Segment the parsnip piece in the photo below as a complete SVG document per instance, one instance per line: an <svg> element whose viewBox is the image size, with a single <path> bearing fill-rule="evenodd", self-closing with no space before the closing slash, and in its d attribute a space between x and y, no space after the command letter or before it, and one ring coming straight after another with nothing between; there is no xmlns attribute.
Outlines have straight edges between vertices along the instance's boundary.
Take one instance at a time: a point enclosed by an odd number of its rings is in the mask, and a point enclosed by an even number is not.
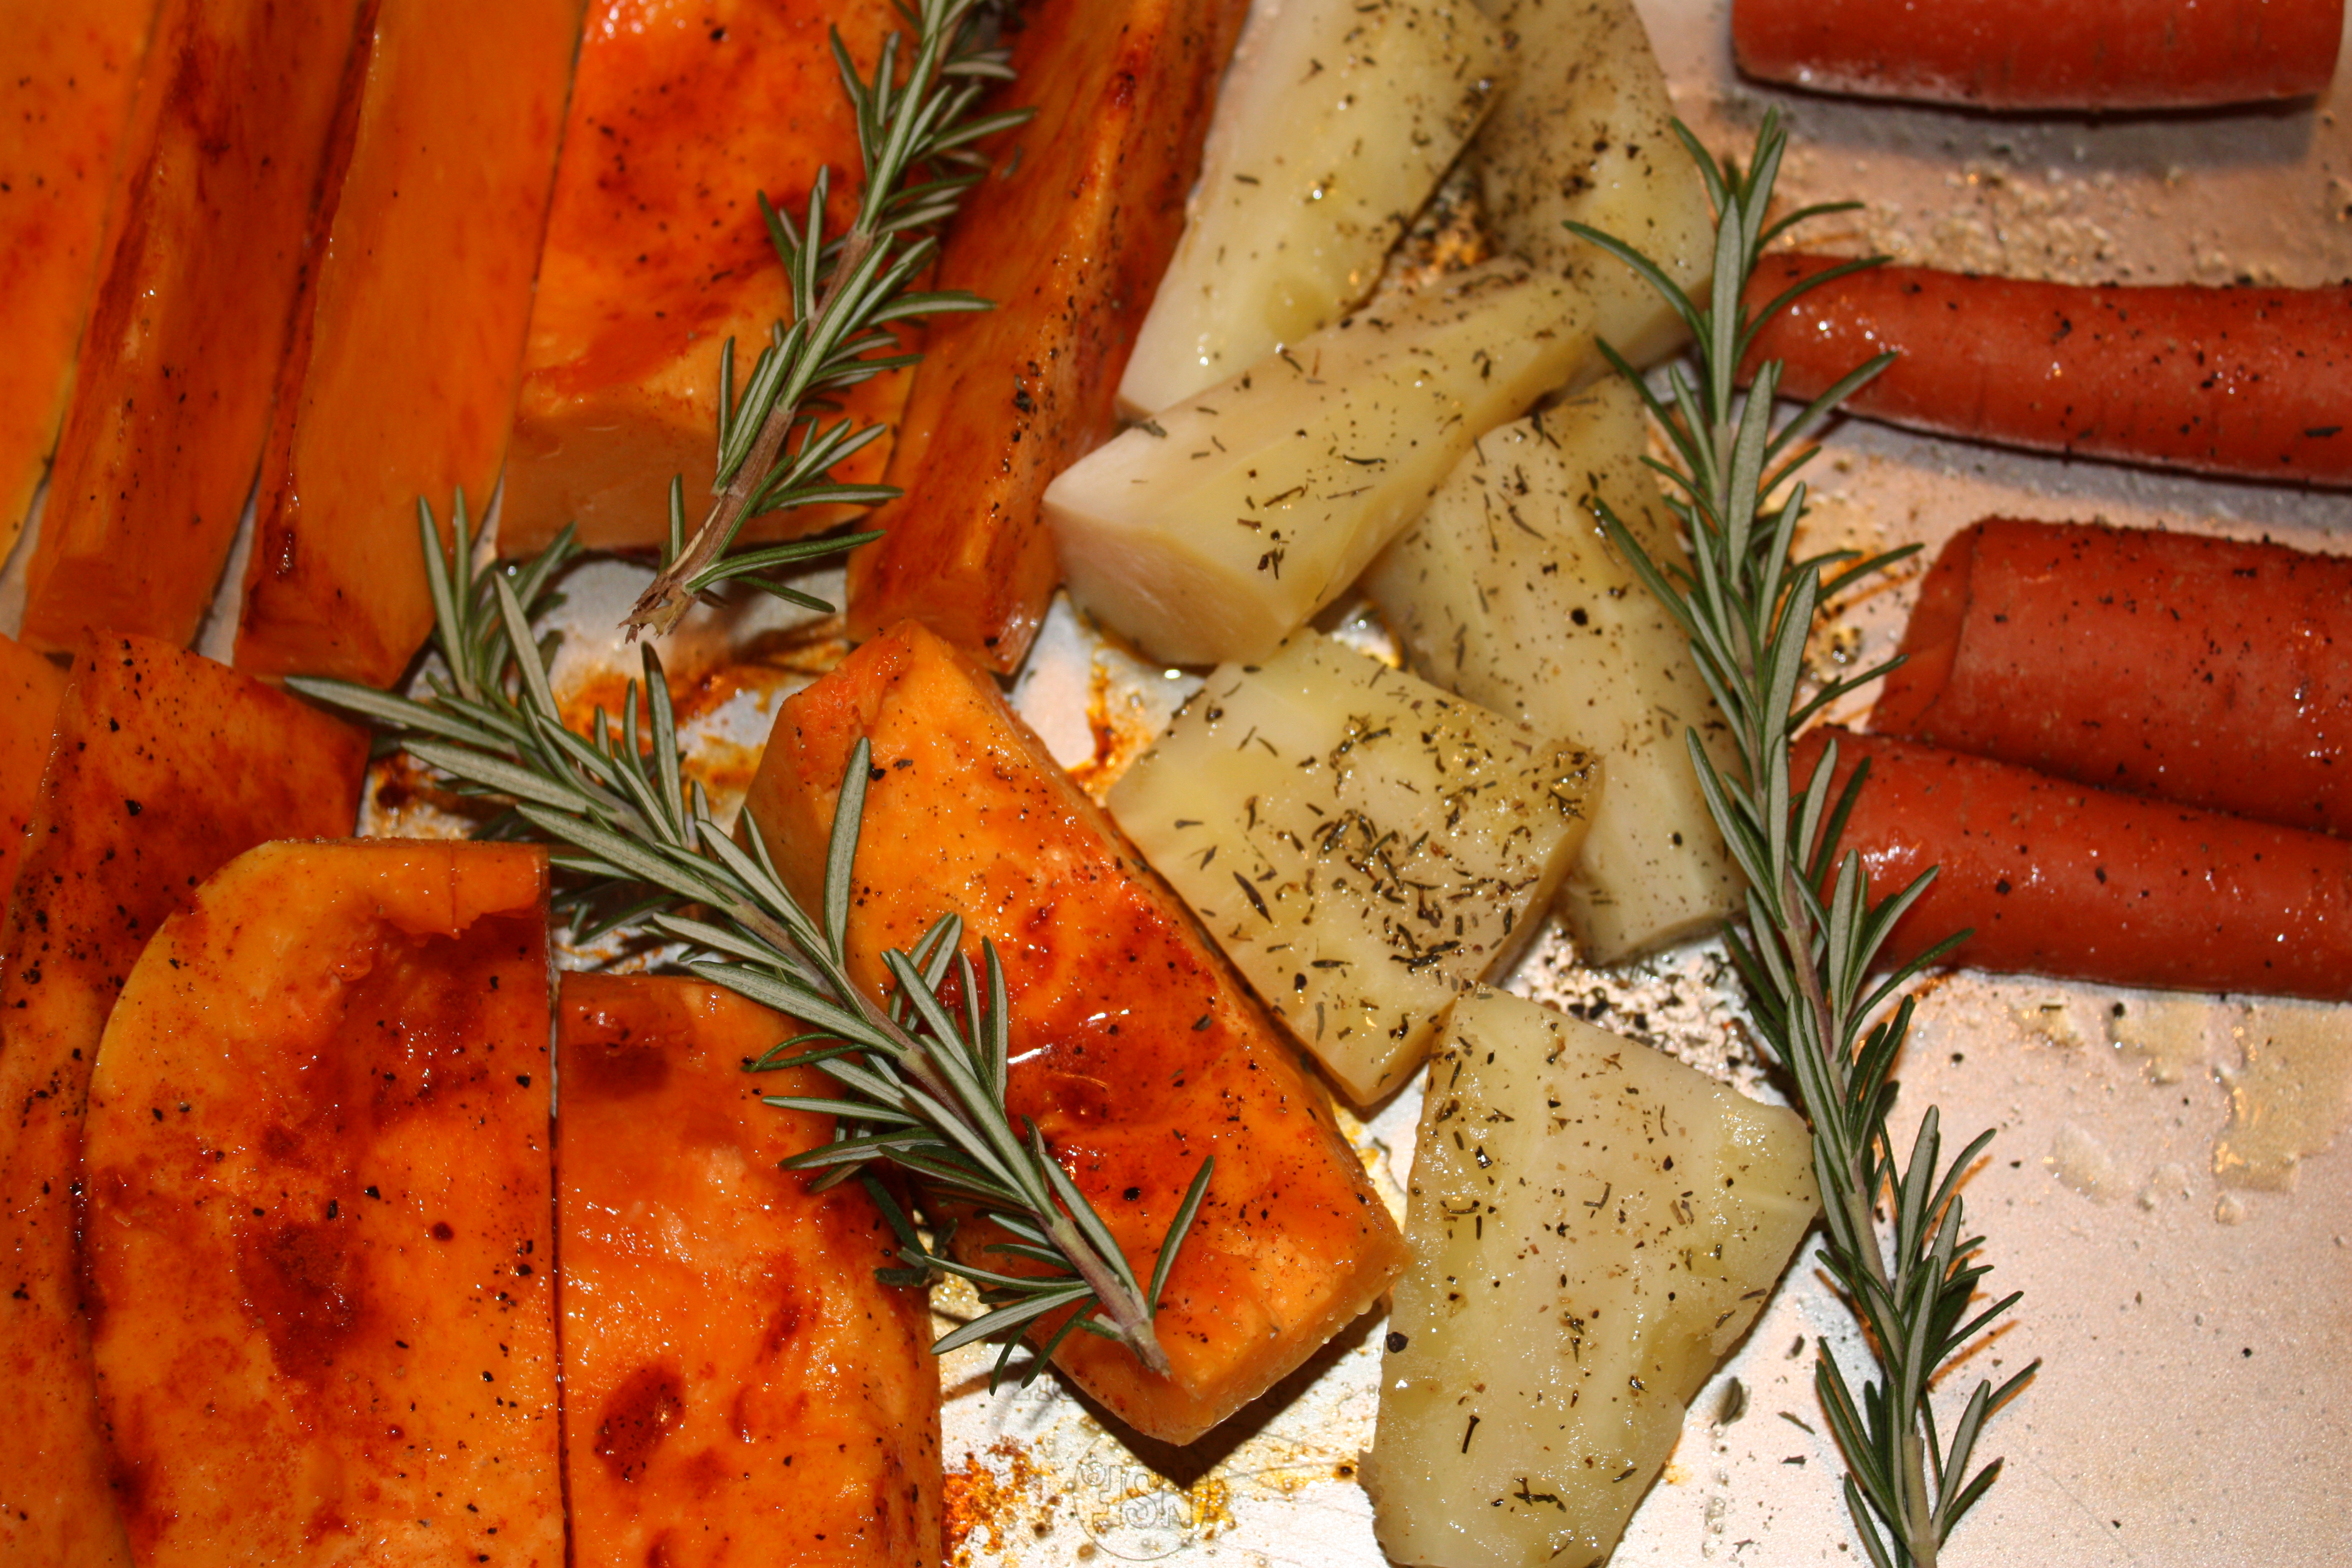
<svg viewBox="0 0 2352 1568"><path fill-rule="evenodd" d="M1592 331L1638 365L1662 358L1683 339L1682 322L1633 270L1567 232L1560 224L1572 218L1625 240L1661 266L1676 283L1696 292L1713 274L1713 227L1704 181L1671 129L1674 108L1633 0L1479 0L1509 40L1506 89L1471 148L1494 233L1502 247L1577 283L1592 303Z"/></svg>
<svg viewBox="0 0 2352 1568"><path fill-rule="evenodd" d="M1753 1319L1819 1208L1808 1133L1794 1112L1749 1101L1664 1054L1516 996L1483 991L1454 1005L1432 1069L1410 1184L1408 1230L1416 1262L1395 1288L1374 1447L1365 1472L1381 1546L1397 1563L1440 1568L1585 1568L1606 1555L1677 1439L1686 1404Z"/></svg>
<svg viewBox="0 0 2352 1568"><path fill-rule="evenodd" d="M1571 377L1591 353L1585 311L1570 286L1508 259L1491 262L1361 311L1123 435L1060 475L1044 500L1075 600L1157 658L1192 665L1261 658L1347 587L1395 533L1411 522L1469 444Z"/></svg>
<svg viewBox="0 0 2352 1568"><path fill-rule="evenodd" d="M1443 1008L1500 965L1540 921L1540 912L1582 838L1598 773L1589 753L1462 700L1312 632L1300 634L1262 667L1222 666L1114 789L1107 804L1121 827L1191 905L1235 965L1359 1102L1385 1095L1423 1059Z"/></svg>
<svg viewBox="0 0 2352 1568"><path fill-rule="evenodd" d="M1681 559L1672 520L1645 468L1642 409L1633 390L1615 379L1488 436L1459 464L1418 525L1396 541L1363 582L1423 679L1549 733L1573 733L1604 760L1607 784L1561 895L1562 910L1588 963L1612 963L1705 928L1732 910L1739 879L1707 810L1686 752L1685 728L1696 722L1712 747L1727 740L1723 720L1693 664L1683 632L1602 536L1591 501L1604 500L1655 557Z"/></svg>
<svg viewBox="0 0 2352 1568"><path fill-rule="evenodd" d="M1202 181L1189 205L1182 239L1153 300L1118 391L1121 411L1136 418L1191 397L1330 322L1370 291L1387 253L1494 102L1503 44L1495 26L1465 0L1261 0L1237 47L1208 134Z"/></svg>

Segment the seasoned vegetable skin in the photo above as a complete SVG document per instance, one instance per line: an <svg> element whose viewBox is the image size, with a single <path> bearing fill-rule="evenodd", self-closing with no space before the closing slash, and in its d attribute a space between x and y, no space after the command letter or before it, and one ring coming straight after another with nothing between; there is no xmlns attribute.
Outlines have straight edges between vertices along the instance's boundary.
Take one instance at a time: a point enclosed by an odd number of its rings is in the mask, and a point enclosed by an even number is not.
<svg viewBox="0 0 2352 1568"><path fill-rule="evenodd" d="M5 914L50 752L58 711L67 686L67 677L56 664L9 638L0 636L0 916Z"/></svg>
<svg viewBox="0 0 2352 1568"><path fill-rule="evenodd" d="M513 413L519 364L581 11L580 0L381 0L362 47L364 79L347 163L329 181L323 258L308 271L261 471L236 664L264 679L305 673L390 687L403 672L433 623L414 510L420 496L446 521L460 489L479 514L488 508Z"/></svg>
<svg viewBox="0 0 2352 1568"><path fill-rule="evenodd" d="M566 1420L564 1460L573 1559L582 1568L823 1563L845 1568L923 1568L940 1562L942 1487L939 1429L940 1385L925 1294L877 1282L876 1268L895 1266L895 1237L857 1184L812 1194L806 1177L776 1165L830 1136L826 1119L762 1105L762 1094L825 1095L832 1081L812 1068L753 1076L743 1066L802 1026L723 991L678 979L568 973L562 983L558 1038L561 1091L557 1167Z"/></svg>
<svg viewBox="0 0 2352 1568"><path fill-rule="evenodd" d="M2343 23L2342 0L2105 0L2099 5L2054 5L2037 0L1939 0L1933 5L1891 6L1877 0L1736 0L1731 11L1737 64L1747 74L1819 90L2015 110L2176 109L2290 98L2320 91L2333 76Z"/></svg>
<svg viewBox="0 0 2352 1568"><path fill-rule="evenodd" d="M1146 1279L1167 1226L1203 1157L1215 1157L1214 1177L1172 1273L1155 1326L1174 1376L1150 1374L1124 1347L1083 1332L1066 1339L1057 1359L1081 1387L1143 1434L1178 1444L1199 1436L1287 1373L1376 1299L1405 1261L1395 1227L1334 1123L1325 1094L1183 909L1011 710L992 679L933 634L911 624L869 645L783 707L746 804L788 884L814 909L839 779L856 739L869 739L873 754L848 925L854 972L878 992L883 950L914 944L940 913L961 914L970 952L992 938L1005 966L1012 1007L1010 1114L1033 1120ZM988 1239L967 1226L957 1245L971 1248Z"/></svg>
<svg viewBox="0 0 2352 1568"><path fill-rule="evenodd" d="M2352 842L2139 798L2048 777L2021 767L1885 737L1830 730L1809 732L1791 759L1792 781L1801 790L1818 765L1826 736L1837 738L1840 784L1864 757L1872 769L1841 843L1860 854L1876 897L1900 889L1933 864L1938 876L1894 931L1884 957L1894 963L1964 928L1974 932L1948 963L2131 985L2352 1000Z"/></svg>
<svg viewBox="0 0 2352 1568"><path fill-rule="evenodd" d="M2352 836L2352 559L2210 536L1991 519L1953 536L1924 582L1901 647L1908 662L1890 674L1872 717L1873 730L2023 765L2065 778L2312 830Z"/></svg>
<svg viewBox="0 0 2352 1568"><path fill-rule="evenodd" d="M86 628L142 634L184 646L193 640L226 560L264 438L306 252L319 241L314 224L324 175L349 133L353 85L344 79L360 0L164 0L151 48L158 68L142 74L99 258L99 279L28 576L22 639L43 651L70 648Z"/></svg>
<svg viewBox="0 0 2352 1568"><path fill-rule="evenodd" d="M76 349L95 282L95 260L136 81L159 0L7 0L0 5L0 83L5 84L7 111L0 116L0 340L9 346L0 356L0 558L17 537L62 419Z"/></svg>
<svg viewBox="0 0 2352 1568"><path fill-rule="evenodd" d="M740 381L790 301L754 194L804 219L814 170L830 168L834 234L853 218L861 184L855 127L827 39L831 26L868 72L897 15L885 0L590 0L551 207L505 477L499 549L512 556L538 552L568 522L591 548L655 547L665 541L670 481L682 474L689 512L706 497L713 468L720 346L736 339ZM884 375L846 393L843 408L865 423L895 418L907 394L904 376ZM747 539L777 538L839 521L838 508L777 513L749 525ZM888 454L887 437L841 466L843 478L872 483Z"/></svg>
<svg viewBox="0 0 2352 1568"><path fill-rule="evenodd" d="M87 1260L98 1389L133 1554L142 1568L225 1568L258 1563L415 1565L494 1561L525 1568L561 1568L564 1531L557 1453L545 851L522 845L352 842L263 845L226 867L165 923L129 976L91 1077L87 1142Z"/></svg>
<svg viewBox="0 0 2352 1568"><path fill-rule="evenodd" d="M937 285L971 290L996 303L992 311L943 317L930 326L887 477L906 494L873 516L888 535L850 557L849 613L852 637L867 639L913 617L1000 673L1015 668L1034 636L1061 572L1040 506L1048 481L1113 432L1115 394L1139 326L1179 237L1217 84L1247 8L1245 0L1042 0L1027 8L1013 44L1016 101L1036 103L1037 114L995 150L997 174L972 191L944 242Z"/></svg>
<svg viewBox="0 0 2352 1568"><path fill-rule="evenodd" d="M1871 355L1892 349L1903 357L1847 402L1852 411L1936 432L2029 447L2215 473L2332 485L2352 484L2352 286L2302 289L2184 286L2081 286L1963 275L1919 268L1883 267L1841 278L1806 295L1764 328L1747 363L1783 360L1782 395L1811 398ZM1791 254L1765 259L1749 286L1750 310L1838 258Z"/></svg>
<svg viewBox="0 0 2352 1568"><path fill-rule="evenodd" d="M0 1362L11 1395L0 1432L0 1559L68 1568L127 1561L100 1442L76 1258L76 1218L68 1194L79 1175L83 1109L107 1015L141 951L168 914L186 907L198 883L241 851L271 837L348 833L368 748L365 735L215 663L145 638L110 637L84 646L58 714L54 756L43 783L0 950L0 1251L16 1271L0 1306Z"/></svg>

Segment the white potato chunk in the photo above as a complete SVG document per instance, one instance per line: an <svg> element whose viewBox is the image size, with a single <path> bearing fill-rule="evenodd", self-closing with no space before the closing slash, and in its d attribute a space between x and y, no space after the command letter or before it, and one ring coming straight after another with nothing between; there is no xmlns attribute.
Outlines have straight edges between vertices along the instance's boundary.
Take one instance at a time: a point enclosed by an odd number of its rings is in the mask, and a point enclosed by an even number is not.
<svg viewBox="0 0 2352 1568"><path fill-rule="evenodd" d="M1563 220L1580 221L1631 244L1685 289L1699 290L1712 275L1714 228L1703 178L1671 129L1673 112L1664 80L1633 0L1480 0L1507 36L1507 86L1471 149L1494 234L1503 247L1578 283L1591 300L1594 334L1638 365L1664 357L1685 335L1680 320L1633 270L1563 229Z"/></svg>
<svg viewBox="0 0 2352 1568"><path fill-rule="evenodd" d="M1568 284L1502 259L1379 302L1118 437L1061 474L1045 491L1045 505L1074 600L1155 659L1187 665L1261 659L1349 584L1387 542L1413 520L1472 441L1570 378L1591 352L1583 307Z"/></svg>
<svg viewBox="0 0 2352 1568"><path fill-rule="evenodd" d="M1392 1089L1424 1058L1440 1013L1466 987L1496 970L1532 930L1582 835L1594 772L1589 756L1309 631L1259 666L1221 666L1113 790L1107 804L1119 826L1192 908L1245 977L1360 1103Z"/></svg>
<svg viewBox="0 0 2352 1568"><path fill-rule="evenodd" d="M1374 1445L1365 1472L1380 1544L1394 1562L1436 1568L1584 1568L1604 1558L1676 1442L1687 1404L1754 1318L1819 1209L1808 1131L1794 1112L1749 1100L1665 1054L1517 996L1484 991L1455 1004L1433 1062L1411 1178L1407 1230L1415 1262L1394 1289Z"/></svg>
<svg viewBox="0 0 2352 1568"><path fill-rule="evenodd" d="M1188 208L1185 231L1143 324L1118 391L1123 412L1137 418L1198 394L1330 323L1370 292L1388 252L1493 103L1501 58L1500 34L1469 0L1258 0L1229 68L1205 146L1202 178Z"/></svg>
<svg viewBox="0 0 2352 1568"><path fill-rule="evenodd" d="M1656 559L1682 561L1674 520L1643 467L1643 414L1634 390L1615 377L1546 411L1488 434L1457 467L1422 520L1386 552L1363 582L1419 674L1440 686L1551 733L1572 733L1604 758L1607 784L1561 896L1561 910L1587 963L1612 963L1709 927L1733 910L1740 877L1710 816L1687 754L1685 730L1696 723L1721 763L1729 757L1727 730L1690 656L1685 634L1602 535L1592 502L1604 500Z"/></svg>

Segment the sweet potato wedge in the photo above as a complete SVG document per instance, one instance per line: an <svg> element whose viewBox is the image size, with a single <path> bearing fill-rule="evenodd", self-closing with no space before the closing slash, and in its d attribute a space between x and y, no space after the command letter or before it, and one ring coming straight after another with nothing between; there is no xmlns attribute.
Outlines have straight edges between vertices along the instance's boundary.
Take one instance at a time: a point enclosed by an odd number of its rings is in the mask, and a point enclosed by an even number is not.
<svg viewBox="0 0 2352 1568"><path fill-rule="evenodd" d="M885 950L913 945L940 913L961 914L971 952L992 939L1004 963L1013 1013L1010 1114L1033 1120L1145 1279L1168 1225L1204 1156L1217 1163L1199 1218L1176 1263L1156 1323L1173 1376L1152 1375L1124 1348L1084 1332L1064 1340L1057 1360L1083 1388L1145 1435L1180 1444L1199 1436L1287 1373L1378 1298L1406 1259L1397 1229L1335 1125L1326 1092L1183 908L1010 709L992 679L931 632L911 623L870 644L782 709L746 805L794 894L816 906L838 785L857 739L873 750L847 937L856 974L878 993Z"/></svg>
<svg viewBox="0 0 2352 1568"><path fill-rule="evenodd" d="M362 42L363 80L347 163L332 174L321 214L325 255L306 279L261 472L235 662L262 679L312 673L387 687L397 679L431 627L432 615L414 514L422 495L447 524L455 493L487 508L506 443L582 8L580 0L383 0Z"/></svg>
<svg viewBox="0 0 2352 1568"><path fill-rule="evenodd" d="M721 343L737 339L739 379L747 374L773 321L789 313L789 293L755 201L761 191L780 208L804 218L814 169L830 166L835 233L854 216L860 166L855 127L827 39L832 26L868 72L897 15L887 0L593 0L585 27L548 226L506 474L499 541L509 555L537 552L568 521L593 548L655 547L664 541L672 477L681 475L695 522L714 470L716 399ZM843 407L862 421L894 420L906 395L904 375L885 375L851 391ZM747 538L782 538L839 521L839 508L774 514L750 526ZM888 451L887 439L863 450L838 472L864 483L878 479Z"/></svg>
<svg viewBox="0 0 2352 1568"><path fill-rule="evenodd" d="M1248 6L1240 0L1044 0L1028 9L1013 47L1016 101L1036 103L1039 112L998 147L998 174L973 191L946 239L939 267L940 286L971 290L996 303L993 311L943 318L930 326L887 476L905 494L875 515L888 535L851 556L848 606L852 637L864 639L913 617L1001 673L1015 668L1030 645L1061 572L1041 506L1046 483L1113 432L1116 390L1153 294L1178 241L1217 85Z"/></svg>
<svg viewBox="0 0 2352 1568"><path fill-rule="evenodd" d="M156 68L143 72L99 257L98 281L29 574L22 638L43 651L69 647L86 628L142 634L184 645L192 640L215 592L256 468L329 155L362 0L165 0L150 47Z"/></svg>
<svg viewBox="0 0 2352 1568"><path fill-rule="evenodd" d="M50 752L58 710L66 688L66 675L56 664L9 638L0 636L0 914L4 914L27 835L31 816Z"/></svg>
<svg viewBox="0 0 2352 1568"><path fill-rule="evenodd" d="M75 1205L86 1091L109 1011L146 942L212 872L247 848L272 837L348 833L368 750L365 735L216 663L146 638L116 636L84 645L58 716L57 737L0 944L0 1254L10 1272L0 1295L0 1384L10 1392L0 1434L0 1561L61 1568L127 1562L99 1437L77 1267Z"/></svg>
<svg viewBox="0 0 2352 1568"><path fill-rule="evenodd" d="M550 1115L547 860L536 846L348 841L266 844L236 858L166 921L131 972L98 1055L87 1127L87 1266L98 1392L133 1554L143 1568L208 1568L263 1563L561 1566L564 1538L558 1462Z"/></svg>
<svg viewBox="0 0 2352 1568"><path fill-rule="evenodd" d="M559 1020L558 1212L565 1391L564 1465L574 1560L583 1568L818 1563L846 1568L913 1568L938 1563L940 1551L940 1386L924 1292L878 1284L874 1270L893 1265L896 1238L859 1185L816 1193L777 1163L831 1137L827 1119L764 1106L762 1094L827 1095L831 1080L811 1068L754 1077L743 1066L802 1027L720 989L677 979L573 973L562 980Z"/></svg>
<svg viewBox="0 0 2352 1568"><path fill-rule="evenodd" d="M82 0L69 6L48 0L7 0L0 5L0 76L7 111L0 115L0 340L10 347L0 358L0 556L5 556L17 536L62 417L77 344L95 280L95 258L133 92L158 0Z"/></svg>

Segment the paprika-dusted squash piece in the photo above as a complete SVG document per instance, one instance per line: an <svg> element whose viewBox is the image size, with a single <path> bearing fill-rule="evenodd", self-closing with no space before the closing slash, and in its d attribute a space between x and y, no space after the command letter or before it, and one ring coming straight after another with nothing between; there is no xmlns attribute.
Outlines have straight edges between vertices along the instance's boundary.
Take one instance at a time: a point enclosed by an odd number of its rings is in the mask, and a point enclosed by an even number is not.
<svg viewBox="0 0 2352 1568"><path fill-rule="evenodd" d="M804 220L814 169L829 166L833 234L855 217L861 172L855 125L827 37L836 26L852 56L870 76L884 36L900 22L888 0L591 0L549 220L508 463L499 537L505 553L532 553L571 522L591 548L656 547L665 541L671 479L683 475L689 526L699 521L714 470L717 389L722 343L736 339L738 381L747 375L774 321L790 314L788 289L756 202L763 191L778 208ZM906 395L905 376L891 374L846 392L843 411L864 423L895 419ZM841 508L778 512L750 525L746 539L782 538L840 521ZM860 483L878 479L889 449L886 437L836 470Z"/></svg>
<svg viewBox="0 0 2352 1568"><path fill-rule="evenodd" d="M940 1385L925 1292L879 1284L875 1269L897 1265L895 1235L856 1183L812 1194L807 1176L777 1164L830 1138L829 1119L763 1105L762 1094L829 1095L831 1080L812 1068L755 1076L744 1065L804 1027L723 990L681 979L571 973L562 980L557 1036L562 1091L557 1166L566 1405L564 1460L573 1556L580 1568L820 1563L838 1568L928 1568L940 1561Z"/></svg>
<svg viewBox="0 0 2352 1568"><path fill-rule="evenodd" d="M167 916L186 907L202 880L244 850L272 837L348 833L368 752L366 735L217 663L144 637L111 637L87 642L78 654L0 945L0 1254L13 1272L0 1296L0 1384L9 1391L0 1437L0 1562L66 1568L127 1562L97 1425L76 1255L74 1203L89 1074L110 1007L142 949Z"/></svg>
<svg viewBox="0 0 2352 1568"><path fill-rule="evenodd" d="M94 283L95 258L133 92L158 0L0 0L0 340L9 346L0 356L0 556L5 556L17 536L62 417L76 348Z"/></svg>
<svg viewBox="0 0 2352 1568"><path fill-rule="evenodd" d="M1032 1120L1118 1239L1139 1279L1150 1279L1163 1234L1204 1156L1216 1165L1197 1220L1176 1261L1155 1322L1173 1375L1151 1374L1125 1347L1084 1332L1065 1339L1056 1360L1086 1391L1147 1436L1179 1444L1198 1437L1290 1371L1376 1300L1406 1260L1397 1228L1335 1124L1326 1091L1168 889L1013 713L991 678L927 629L909 624L872 643L783 706L746 805L793 894L816 909L839 783L857 739L873 747L847 932L853 973L878 994L886 949L912 947L939 914L961 915L971 952L992 939L1003 963L1012 1007L1010 1115ZM966 1226L957 1244L972 1248L987 1238Z"/></svg>
<svg viewBox="0 0 2352 1568"><path fill-rule="evenodd" d="M65 674L53 661L0 636L0 913L4 915L51 746L58 710L68 682Z"/></svg>
<svg viewBox="0 0 2352 1568"><path fill-rule="evenodd" d="M992 311L944 317L930 325L887 478L907 493L874 515L887 535L850 557L849 611L852 637L868 638L913 617L1001 673L1015 668L1034 637L1061 572L1041 506L1048 481L1113 433L1116 390L1160 277L1175 249L1217 86L1247 8L1243 0L1039 0L1013 40L1014 100L1037 105L1035 118L1006 134L993 175L971 191L946 238L938 268L940 287L971 290L996 304Z"/></svg>
<svg viewBox="0 0 2352 1568"><path fill-rule="evenodd" d="M505 447L582 8L580 0L381 0L371 36L362 40L364 78L347 163L330 177L324 255L306 279L261 471L236 664L263 679L313 673L385 688L397 680L433 624L414 510L423 496L447 526L455 494L487 509Z"/></svg>
<svg viewBox="0 0 2352 1568"><path fill-rule="evenodd" d="M550 1114L547 859L539 847L386 840L267 844L237 858L163 926L124 985L92 1075L86 1141L87 1262L99 1396L134 1557L142 1568L209 1568L262 1563L422 1564L492 1562L525 1568L560 1568L565 1559L558 1455Z"/></svg>
<svg viewBox="0 0 2352 1568"><path fill-rule="evenodd" d="M331 132L349 135L347 67L360 0L164 0L136 100L98 260L98 281L29 572L22 638L41 650L70 647L85 628L143 634L186 646L212 600L255 473L330 154Z"/></svg>

